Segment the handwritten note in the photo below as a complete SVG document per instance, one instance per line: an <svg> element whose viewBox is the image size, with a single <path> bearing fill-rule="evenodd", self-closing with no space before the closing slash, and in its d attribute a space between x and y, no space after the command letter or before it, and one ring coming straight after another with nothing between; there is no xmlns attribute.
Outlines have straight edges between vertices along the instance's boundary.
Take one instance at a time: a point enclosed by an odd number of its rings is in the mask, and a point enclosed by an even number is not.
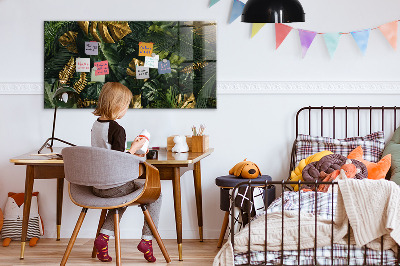
<svg viewBox="0 0 400 266"><path fill-rule="evenodd" d="M97 69L97 67L93 67L91 71L91 82L103 82L104 84L105 80L105 75L97 75L95 74Z"/></svg>
<svg viewBox="0 0 400 266"><path fill-rule="evenodd" d="M139 56L151 56L153 51L153 43L151 43L139 42Z"/></svg>
<svg viewBox="0 0 400 266"><path fill-rule="evenodd" d="M94 66L98 68L96 69L95 74L96 76L100 75L104 75L109 74L109 72L108 61L106 60L104 61L96 62L95 61Z"/></svg>
<svg viewBox="0 0 400 266"><path fill-rule="evenodd" d="M148 67L140 66L136 66L136 79L145 79L149 78L149 69Z"/></svg>
<svg viewBox="0 0 400 266"><path fill-rule="evenodd" d="M76 61L76 72L90 72L90 58L77 58Z"/></svg>
<svg viewBox="0 0 400 266"><path fill-rule="evenodd" d="M159 61L158 64L158 73L161 74L171 73L170 61L166 59L162 60L164 61Z"/></svg>
<svg viewBox="0 0 400 266"><path fill-rule="evenodd" d="M85 51L86 55L98 55L98 42L85 42Z"/></svg>
<svg viewBox="0 0 400 266"><path fill-rule="evenodd" d="M159 55L156 55L152 54L154 55L150 57L148 56L145 57L145 61L144 65L145 67L154 68L158 68Z"/></svg>

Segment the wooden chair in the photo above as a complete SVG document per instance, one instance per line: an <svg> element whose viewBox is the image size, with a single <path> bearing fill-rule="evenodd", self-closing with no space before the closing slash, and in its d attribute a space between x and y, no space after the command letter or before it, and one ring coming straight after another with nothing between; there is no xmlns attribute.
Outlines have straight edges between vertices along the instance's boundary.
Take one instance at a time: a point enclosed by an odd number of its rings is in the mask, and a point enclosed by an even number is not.
<svg viewBox="0 0 400 266"><path fill-rule="evenodd" d="M108 209L117 209L114 218L116 265L121 265L120 233L118 208L131 205L140 205L146 220L158 244L167 263L171 261L169 256L145 204L151 203L158 199L161 192L161 187L159 173L157 169L136 156L122 152L92 147L75 147L63 148L62 153L64 164L65 179L69 181L69 196L73 203L81 207L83 207L63 257L60 265L65 265L71 252L73 246L88 209L102 209L96 236L97 237L102 226L105 220L106 214ZM135 175L145 177L145 180L137 180L145 182L143 188L135 191L128 195L116 198L103 198L95 196L91 190L91 186L115 185L127 182ZM92 258L96 257L96 251L93 247ZM140 162L138 170L138 159Z"/></svg>

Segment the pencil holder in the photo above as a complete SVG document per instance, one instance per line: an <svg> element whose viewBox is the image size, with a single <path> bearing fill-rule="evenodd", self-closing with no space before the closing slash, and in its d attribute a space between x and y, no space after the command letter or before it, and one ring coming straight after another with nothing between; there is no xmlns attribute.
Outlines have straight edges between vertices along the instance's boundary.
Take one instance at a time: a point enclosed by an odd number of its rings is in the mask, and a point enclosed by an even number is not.
<svg viewBox="0 0 400 266"><path fill-rule="evenodd" d="M194 152L204 152L208 150L209 148L209 136L207 135L203 135L201 136L192 136L191 151Z"/></svg>

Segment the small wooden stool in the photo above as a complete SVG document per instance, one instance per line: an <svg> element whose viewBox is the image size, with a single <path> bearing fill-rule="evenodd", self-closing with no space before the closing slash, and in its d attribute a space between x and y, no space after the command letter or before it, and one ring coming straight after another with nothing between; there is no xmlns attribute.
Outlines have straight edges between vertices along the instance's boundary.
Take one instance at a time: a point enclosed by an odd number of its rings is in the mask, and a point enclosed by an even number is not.
<svg viewBox="0 0 400 266"><path fill-rule="evenodd" d="M223 221L219 239L217 246L219 248L221 247L223 242L226 231L228 225L230 212L230 200L229 196L230 194L230 190L234 188L238 183L249 181L250 179L246 179L234 176L235 175L228 175L226 176L221 176L216 178L215 181L216 185L220 187L220 209L225 212L224 220ZM267 206L274 201L275 197L275 187L271 186L268 190L268 197ZM271 177L267 175L262 175L254 179L251 179L253 181L261 181L265 182L266 180L273 181Z"/></svg>

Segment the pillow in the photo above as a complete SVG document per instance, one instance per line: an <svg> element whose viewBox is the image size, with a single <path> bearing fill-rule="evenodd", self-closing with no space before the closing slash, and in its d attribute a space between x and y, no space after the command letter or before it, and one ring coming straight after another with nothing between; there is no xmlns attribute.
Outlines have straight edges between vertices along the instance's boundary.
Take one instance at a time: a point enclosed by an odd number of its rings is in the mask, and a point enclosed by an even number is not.
<svg viewBox="0 0 400 266"><path fill-rule="evenodd" d="M392 139L387 143L383 152L383 156L389 154L391 154L391 167L388 174L390 176L390 180L394 181L396 184L400 185L400 127L398 128L397 128L393 135Z"/></svg>
<svg viewBox="0 0 400 266"><path fill-rule="evenodd" d="M384 147L384 135L383 131L377 131L379 132L372 133L363 137L354 137L342 139L335 139L327 137L312 136L308 135L299 134L296 140L296 145L295 149L296 153L295 164L296 165L303 159L311 155L324 150L328 150L336 154L340 154L346 156L354 149L358 146L362 147L364 151L364 159L371 162L377 162L381 157Z"/></svg>
<svg viewBox="0 0 400 266"><path fill-rule="evenodd" d="M368 161L363 159L363 151L360 145L359 147L355 148L352 152L351 151L347 158L352 159L354 159L360 161L366 165L368 172L368 179L372 179L376 180L380 179L384 179L389 170L389 169L391 165L391 154L388 154L383 157L379 162L375 163Z"/></svg>

